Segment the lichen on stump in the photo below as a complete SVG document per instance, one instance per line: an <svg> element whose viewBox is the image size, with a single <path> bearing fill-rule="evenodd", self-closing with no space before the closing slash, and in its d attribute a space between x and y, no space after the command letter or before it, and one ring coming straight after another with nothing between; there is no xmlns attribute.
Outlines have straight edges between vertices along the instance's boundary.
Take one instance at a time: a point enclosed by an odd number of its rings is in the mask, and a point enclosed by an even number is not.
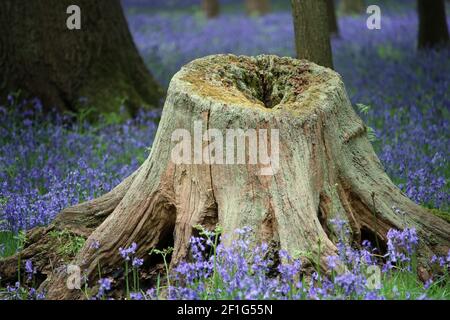
<svg viewBox="0 0 450 320"><path fill-rule="evenodd" d="M276 244L276 248L286 250L291 253L308 252L325 256L335 253L337 236L331 219L345 220L351 228L351 241L356 245L366 238L386 242L386 233L391 228L415 227L421 240L419 255L423 262L433 253L445 254L450 246L450 224L409 200L389 179L367 138L365 125L353 109L340 76L335 72L306 61L265 55L254 57L227 55L215 55L196 60L183 67L172 79L158 131L149 157L136 172L111 192L100 198L63 211L53 224L42 231L41 240L46 238L46 229L63 229L88 237L85 245L73 259L72 263L80 266L93 284L97 276L97 266L101 264L103 274L108 274L122 264L118 249L136 242L138 246L137 255L148 261L151 248L174 247L171 262L172 267L189 255L189 238L196 233L194 226L201 225L211 229L219 224L229 236L234 229L250 226L258 240ZM231 129L252 130L279 130L278 141L266 141L269 146L277 142L278 164L271 174L261 174L268 165L263 163L217 164L217 155L206 151L206 160L196 164L179 163L173 162L172 153L178 142L171 137L175 131L183 129L195 137L196 123L201 123L203 130L215 129L221 132ZM79 298L81 292L67 290L65 269L54 267L41 287L48 289L48 298ZM31 244L23 251L28 257L41 247ZM99 240L101 249L93 250L89 244ZM0 262L1 267L13 263L16 257ZM393 207L405 213L399 215Z"/></svg>

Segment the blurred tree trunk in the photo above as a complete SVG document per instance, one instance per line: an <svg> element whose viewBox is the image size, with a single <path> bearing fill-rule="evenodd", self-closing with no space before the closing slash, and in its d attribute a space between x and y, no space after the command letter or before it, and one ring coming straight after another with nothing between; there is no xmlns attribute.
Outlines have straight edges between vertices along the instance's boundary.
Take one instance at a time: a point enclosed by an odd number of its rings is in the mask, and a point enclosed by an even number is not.
<svg viewBox="0 0 450 320"><path fill-rule="evenodd" d="M40 98L46 108L50 109L54 107L61 111L70 111L77 112L83 105L78 101L85 100L99 112L117 112L123 103L131 115L141 106L152 107L157 105L162 94L161 90L147 69L134 44L119 0L100 0L96 1L84 0L1 0L0 5L0 68L1 72L0 93L0 101L10 93L20 90L25 96ZM66 8L75 3L81 8L81 30L69 30L66 23L69 16Z"/></svg>
<svg viewBox="0 0 450 320"><path fill-rule="evenodd" d="M202 2L202 6L206 16L209 18L213 18L218 16L220 13L220 5L218 0L203 0Z"/></svg>
<svg viewBox="0 0 450 320"><path fill-rule="evenodd" d="M329 30L331 34L335 34L335 35L339 34L339 29L336 14L335 5L334 0L327 0L327 10L328 14Z"/></svg>
<svg viewBox="0 0 450 320"><path fill-rule="evenodd" d="M341 0L341 9L343 13L348 14L362 14L365 10L365 4L364 0Z"/></svg>
<svg viewBox="0 0 450 320"><path fill-rule="evenodd" d="M449 34L446 17L446 13L444 0L418 0L419 31L418 38L418 49L435 47L449 42Z"/></svg>
<svg viewBox="0 0 450 320"><path fill-rule="evenodd" d="M270 11L270 1L268 0L246 0L246 9L249 14L263 15L269 13Z"/></svg>
<svg viewBox="0 0 450 320"><path fill-rule="evenodd" d="M326 67L333 68L332 53L331 47L327 8L327 0L292 0L296 49L298 59L305 59Z"/></svg>

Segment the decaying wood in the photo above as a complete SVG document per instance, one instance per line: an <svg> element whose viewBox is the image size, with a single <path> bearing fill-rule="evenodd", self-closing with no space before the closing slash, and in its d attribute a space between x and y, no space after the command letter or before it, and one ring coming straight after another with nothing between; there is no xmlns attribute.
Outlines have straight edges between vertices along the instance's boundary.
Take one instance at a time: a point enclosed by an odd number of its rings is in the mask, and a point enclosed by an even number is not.
<svg viewBox="0 0 450 320"><path fill-rule="evenodd" d="M450 246L450 225L409 200L389 179L367 138L365 125L353 109L340 76L331 70L306 61L273 56L239 57L232 55L217 55L196 60L183 67L171 81L162 117L151 153L139 170L109 194L91 202L63 211L50 228L68 229L88 237L85 245L70 263L80 266L92 284L96 280L98 263L106 275L123 263L117 249L136 242L138 246L137 256L149 260L148 252L153 248L174 247L171 262L172 266L187 257L189 250L189 239L194 233L194 226L200 224L212 230L218 223L226 234L231 234L234 229L249 225L259 240L277 244L277 248L293 253L301 252L320 253L323 257L336 253L337 232L330 220L335 218L347 221L352 231L350 240L356 245L369 236L385 242L388 229L413 227L417 229L422 244L418 255L424 262L432 253L445 254ZM184 129L194 137L196 122L202 122L203 130L214 129L224 132L228 129L258 129L279 130L279 168L271 175L260 175L265 164L220 164L204 161L199 164L176 164L170 155L179 141L172 141L172 135L176 129ZM48 289L48 298L64 299L81 297L80 291L67 289L65 269L54 267L41 287ZM31 257L45 237L46 228L40 232L22 254ZM100 242L100 248L94 251L89 245L95 241ZM207 160L212 160L212 153L206 152ZM393 207L397 208L406 214L397 214ZM228 236L225 245L232 240Z"/></svg>

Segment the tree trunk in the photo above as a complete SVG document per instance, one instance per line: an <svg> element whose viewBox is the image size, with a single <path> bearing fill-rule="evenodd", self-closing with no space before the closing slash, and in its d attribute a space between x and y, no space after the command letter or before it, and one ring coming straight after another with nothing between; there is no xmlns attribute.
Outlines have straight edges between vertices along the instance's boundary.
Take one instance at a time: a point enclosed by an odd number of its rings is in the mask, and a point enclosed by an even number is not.
<svg viewBox="0 0 450 320"><path fill-rule="evenodd" d="M251 57L228 55L216 55L193 61L176 74L171 81L162 117L151 153L142 166L113 191L98 199L63 211L50 227L33 231L28 246L21 254L23 258L39 259L37 265L46 267L47 279L40 287L48 289L48 299L82 298L82 292L67 290L64 263L52 256L54 249L48 236L49 230L66 230L88 237L85 245L70 263L80 266L91 283L95 283L99 263L104 277L116 271L123 262L117 250L134 242L138 245L137 255L149 263L149 250L173 246L171 267L188 257L190 237L194 235L196 224L211 230L219 224L228 236L237 228L251 227L257 240L266 242L291 253L308 252L316 256L320 253L324 270L326 256L336 253L337 232L330 221L334 218L346 221L351 228L351 240L356 246L366 239L378 238L380 242L386 242L386 233L391 228L416 227L421 243L418 253L421 264L433 254L446 254L450 246L450 224L409 200L388 178L367 137L366 127L352 108L340 76L335 72L304 60L266 56ZM1 274L4 280L14 274L17 257L0 261ZM92 250L91 243L99 241L100 249ZM221 237L227 246L232 241L232 237ZM179 153L182 141L188 144L183 153ZM407 213L398 214L393 206Z"/></svg>
<svg viewBox="0 0 450 320"><path fill-rule="evenodd" d="M296 49L298 59L305 59L329 68L333 68L332 52L330 40L330 36L327 9L327 0L292 0Z"/></svg>
<svg viewBox="0 0 450 320"><path fill-rule="evenodd" d="M365 12L365 4L364 0L341 0L341 9L344 14L361 14Z"/></svg>
<svg viewBox="0 0 450 320"><path fill-rule="evenodd" d="M0 100L5 98L9 93L20 90L27 96L40 98L45 107L63 110L77 111L83 104L79 101L88 99L89 105L102 112L118 111L123 102L132 114L141 106L156 106L161 96L161 90L148 71L133 42L119 0L101 0L97 1L83 0L72 1L68 0L1 0L0 5L0 68L1 72L0 93ZM68 6L77 4L81 10L81 29L69 30L66 23L71 14L66 14Z"/></svg>
<svg viewBox="0 0 450 320"><path fill-rule="evenodd" d="M327 10L328 16L329 30L331 34L338 35L339 33L338 21L337 20L335 6L334 0L327 0Z"/></svg>
<svg viewBox="0 0 450 320"><path fill-rule="evenodd" d="M249 14L262 15L264 15L270 12L270 1L268 0L247 0L245 1L246 7L246 9Z"/></svg>
<svg viewBox="0 0 450 320"><path fill-rule="evenodd" d="M219 0L203 0L202 2L202 6L206 16L209 18L213 18L218 16L220 13L220 7Z"/></svg>
<svg viewBox="0 0 450 320"><path fill-rule="evenodd" d="M449 33L447 24L445 4L443 0L418 0L417 6L418 6L419 25L418 44L419 49L436 47L449 43Z"/></svg>

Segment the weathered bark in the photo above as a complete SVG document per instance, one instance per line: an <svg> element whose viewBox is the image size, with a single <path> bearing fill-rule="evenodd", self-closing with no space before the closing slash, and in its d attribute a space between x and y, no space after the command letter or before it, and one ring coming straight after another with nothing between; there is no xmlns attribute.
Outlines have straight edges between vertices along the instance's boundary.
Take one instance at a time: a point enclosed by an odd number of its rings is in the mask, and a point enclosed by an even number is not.
<svg viewBox="0 0 450 320"><path fill-rule="evenodd" d="M305 59L329 68L333 68L332 52L330 40L330 36L328 19L327 0L292 0L292 7L294 22L295 40L297 56L300 59Z"/></svg>
<svg viewBox="0 0 450 320"><path fill-rule="evenodd" d="M341 0L340 5L342 12L346 14L363 14L365 11L365 4L364 0Z"/></svg>
<svg viewBox="0 0 450 320"><path fill-rule="evenodd" d="M449 43L449 33L447 24L445 4L443 0L418 0L417 5L419 20L418 45L419 49L438 47Z"/></svg>
<svg viewBox="0 0 450 320"><path fill-rule="evenodd" d="M219 0L203 0L202 2L202 6L206 16L209 18L213 18L218 16L220 13L220 7Z"/></svg>
<svg viewBox="0 0 450 320"><path fill-rule="evenodd" d="M270 1L268 0L245 0L246 8L246 9L249 14L264 15L270 12Z"/></svg>
<svg viewBox="0 0 450 320"><path fill-rule="evenodd" d="M334 0L327 0L327 10L328 16L329 30L331 34L338 35L339 33L338 21L337 20L335 6Z"/></svg>
<svg viewBox="0 0 450 320"><path fill-rule="evenodd" d="M189 255L189 237L195 234L194 227L200 224L212 230L218 223L229 236L234 229L250 226L259 241L270 242L274 247L291 253L308 252L316 256L320 253L324 267L324 256L336 253L337 232L330 220L334 218L346 220L351 228L351 240L356 246L366 239L376 238L386 243L386 233L391 228L416 227L420 238L419 261L423 264L433 253L445 255L450 247L450 224L409 200L388 178L367 137L366 127L352 108L341 78L335 72L304 60L266 56L251 57L228 55L216 55L193 61L176 74L171 81L162 117L151 153L140 169L112 192L97 200L63 211L52 227L74 230L86 236L90 234L83 249L76 255L71 263L79 265L93 284L97 276L97 268L100 263L103 275L109 274L123 263L117 249L138 243L137 255L148 261L151 248L174 247L171 262L172 267ZM220 164L220 153L209 144L219 138L211 133L208 129L214 129L225 138L226 130L241 129L243 135L253 128L259 134L258 147L267 146L272 161L263 163L260 152L257 162L251 163L250 139L243 150L235 146L235 140L227 141L222 157L224 164ZM58 263L41 287L48 289L48 299L82 298L81 292L68 290L65 283L67 276ZM192 160L181 164L171 155L180 142L173 134L180 129L192 137L200 136L200 145L193 144L186 153ZM238 151L244 151L246 160L240 164L232 164ZM89 245L95 241L100 241L100 249L94 251ZM230 244L232 237L222 237L225 244ZM407 213L398 215L393 206ZM17 256L7 260L13 266ZM203 159L196 160L195 156L203 153ZM6 262L2 262L0 270L6 269ZM49 256L41 249L40 256ZM271 133L278 129L278 136ZM225 156L231 149L231 157Z"/></svg>
<svg viewBox="0 0 450 320"><path fill-rule="evenodd" d="M76 1L64 0L2 0L0 4L0 78L0 102L10 93L20 90L27 96L40 98L46 108L56 108L63 110L77 111L84 105L79 102L80 98L87 98L89 105L103 112L118 111L123 102L133 114L140 106L147 107L157 105L161 96L161 90L148 71L135 46L127 25L119 0L101 0L97 1L81 0ZM81 30L68 30L66 23L68 18L67 9L71 4L77 4L81 10Z"/></svg>

